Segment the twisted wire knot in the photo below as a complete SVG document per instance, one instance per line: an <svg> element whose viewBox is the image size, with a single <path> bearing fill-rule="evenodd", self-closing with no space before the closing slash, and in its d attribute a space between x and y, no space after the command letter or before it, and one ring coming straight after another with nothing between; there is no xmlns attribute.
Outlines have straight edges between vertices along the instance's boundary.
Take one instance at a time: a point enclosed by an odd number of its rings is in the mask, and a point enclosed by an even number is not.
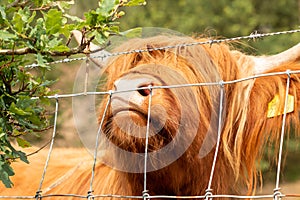
<svg viewBox="0 0 300 200"><path fill-rule="evenodd" d="M37 190L34 198L37 200L41 200L42 198L41 192L43 191L39 190L38 191Z"/></svg>
<svg viewBox="0 0 300 200"><path fill-rule="evenodd" d="M276 188L274 189L273 198L275 200L280 200L282 195L282 193L280 191L281 188Z"/></svg>
<svg viewBox="0 0 300 200"><path fill-rule="evenodd" d="M94 198L93 191L88 191L87 198L89 200L93 200Z"/></svg>
<svg viewBox="0 0 300 200"><path fill-rule="evenodd" d="M206 192L205 195L205 200L208 200L212 199L213 193L212 194L212 189L208 189L204 192Z"/></svg>
<svg viewBox="0 0 300 200"><path fill-rule="evenodd" d="M150 191L148 190L144 190L142 193L143 199L149 199L149 195L150 196L148 192Z"/></svg>

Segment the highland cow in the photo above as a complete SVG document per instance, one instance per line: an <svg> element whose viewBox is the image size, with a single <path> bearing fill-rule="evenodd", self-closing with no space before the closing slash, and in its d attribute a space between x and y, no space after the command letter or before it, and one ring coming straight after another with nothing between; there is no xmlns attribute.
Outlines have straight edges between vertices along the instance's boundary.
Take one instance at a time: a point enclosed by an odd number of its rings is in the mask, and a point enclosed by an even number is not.
<svg viewBox="0 0 300 200"><path fill-rule="evenodd" d="M299 45L279 54L271 56L251 56L232 49L228 44L180 45L196 42L193 38L174 36L157 36L141 39L131 39L115 49L116 52L129 51L137 49L144 50L114 56L109 59L105 71L107 81L103 91L113 90L111 96L107 95L102 100L99 111L99 124L101 124L101 145L105 150L96 166L96 172L93 184L93 194L110 194L136 196L144 194L155 195L189 196L206 194L217 144L218 132L220 133L220 140L216 163L211 184L211 194L253 194L257 185L258 173L257 165L262 157L262 149L267 142L279 142L284 112L285 99L287 99L286 132L292 126L298 133L299 127L298 107L300 95L300 75L293 73L289 74L287 70L299 70ZM73 162L58 161L53 166L49 166L48 177L44 184L48 189L41 194L75 194L86 195L89 190L92 165L82 163L77 160ZM33 172L20 172L19 165L15 165L16 177L14 178L16 195L33 195L35 187L22 187L29 183ZM249 79L228 84L228 82L245 78L250 76L274 72L287 72L286 74ZM69 155L83 153L78 150L63 149L64 154ZM66 178L62 174L73 169L73 173ZM33 166L42 165L40 161L32 160ZM146 192L144 188L145 168L146 167ZM164 50L164 46L175 46ZM145 165L145 152L148 157ZM286 92L287 82L290 86ZM203 83L217 83L206 85ZM206 41L205 38L197 41ZM108 101L108 110L105 109ZM6 190L1 190L2 195ZM12 194L13 190L7 193Z"/></svg>

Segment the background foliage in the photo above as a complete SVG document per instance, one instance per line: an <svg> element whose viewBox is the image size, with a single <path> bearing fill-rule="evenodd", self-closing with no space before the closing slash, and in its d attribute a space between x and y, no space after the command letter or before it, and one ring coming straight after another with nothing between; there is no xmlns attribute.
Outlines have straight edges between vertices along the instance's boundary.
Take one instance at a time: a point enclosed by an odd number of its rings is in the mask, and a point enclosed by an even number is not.
<svg viewBox="0 0 300 200"><path fill-rule="evenodd" d="M300 0L275 0L271 1L251 0L170 0L148 0L146 6L132 8L124 17L120 19L122 31L135 27L163 27L178 31L188 35L196 35L203 34L207 36L226 37L234 37L244 35L249 35L255 31L264 33L294 29L299 28L300 20ZM286 49L292 45L299 42L299 34L266 38L258 42L245 41L256 50L246 49L254 53L260 54L262 53L266 54L275 53Z"/></svg>

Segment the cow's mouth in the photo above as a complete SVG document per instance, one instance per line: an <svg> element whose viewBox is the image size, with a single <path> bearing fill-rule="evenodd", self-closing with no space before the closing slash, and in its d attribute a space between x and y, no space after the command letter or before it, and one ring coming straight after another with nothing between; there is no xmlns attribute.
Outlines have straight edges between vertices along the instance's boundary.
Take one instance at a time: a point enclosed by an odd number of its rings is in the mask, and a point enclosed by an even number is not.
<svg viewBox="0 0 300 200"><path fill-rule="evenodd" d="M123 107L114 110L109 117L108 124L106 124L107 129L106 133L110 133L107 136L119 147L128 151L143 153L145 149L145 140L148 136L149 140L149 151L156 151L162 148L170 142L175 135L171 134L177 131L171 130L170 131L170 127L166 128L166 120L167 120L162 112L158 112L154 107L149 116L147 112L141 108L131 107ZM148 123L148 116L150 121Z"/></svg>
<svg viewBox="0 0 300 200"><path fill-rule="evenodd" d="M114 110L113 114L114 116L121 115L136 115L144 119L147 119L147 115L148 117L147 112L146 114L143 110L136 108L131 107L129 108L122 108L115 110Z"/></svg>

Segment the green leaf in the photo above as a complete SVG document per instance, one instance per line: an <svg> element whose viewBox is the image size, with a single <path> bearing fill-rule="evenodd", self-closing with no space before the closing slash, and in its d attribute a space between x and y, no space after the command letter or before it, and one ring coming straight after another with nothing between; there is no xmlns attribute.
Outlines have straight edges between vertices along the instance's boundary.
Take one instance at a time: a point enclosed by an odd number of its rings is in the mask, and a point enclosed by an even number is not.
<svg viewBox="0 0 300 200"><path fill-rule="evenodd" d="M62 12L56 9L50 9L46 15L45 13L45 22L46 32L49 34L54 34L59 32L63 24Z"/></svg>
<svg viewBox="0 0 300 200"><path fill-rule="evenodd" d="M89 12L84 14L86 19L86 24L89 26L95 26L97 24L97 20L98 14L93 10Z"/></svg>
<svg viewBox="0 0 300 200"><path fill-rule="evenodd" d="M48 47L49 45L50 50L54 50L57 46L61 44L61 40L57 38L55 38L53 39L48 42Z"/></svg>
<svg viewBox="0 0 300 200"><path fill-rule="evenodd" d="M31 147L31 144L29 142L22 138L18 137L19 138L16 138L18 145L23 148Z"/></svg>
<svg viewBox="0 0 300 200"><path fill-rule="evenodd" d="M3 183L6 186L4 187L10 188L14 185L13 184L9 177L14 175L14 171L13 170L8 163L6 163L2 161L0 161L0 179Z"/></svg>
<svg viewBox="0 0 300 200"><path fill-rule="evenodd" d="M64 14L64 18L65 17L73 21L78 22L82 22L84 21L80 18L76 16L73 16L68 14Z"/></svg>
<svg viewBox="0 0 300 200"><path fill-rule="evenodd" d="M27 118L34 124L38 125L42 125L42 123L41 119L37 116L35 115L31 115L31 116Z"/></svg>
<svg viewBox="0 0 300 200"><path fill-rule="evenodd" d="M119 26L111 26L110 29L110 31L117 33L119 33Z"/></svg>
<svg viewBox="0 0 300 200"><path fill-rule="evenodd" d="M108 17L110 13L114 10L115 10L116 7L118 3L118 1L112 0L101 0L99 3L99 7L102 9L98 10L99 14L101 13L104 16Z"/></svg>
<svg viewBox="0 0 300 200"><path fill-rule="evenodd" d="M70 51L69 47L68 47L64 45L61 45L57 46L53 49L50 50L54 50L60 52L69 52Z"/></svg>
<svg viewBox="0 0 300 200"><path fill-rule="evenodd" d="M125 15L125 12L124 11L120 11L120 13L119 11L117 15L118 17L119 18L120 18Z"/></svg>
<svg viewBox="0 0 300 200"><path fill-rule="evenodd" d="M15 114L23 116L27 115L31 115L31 112L27 112L22 109L17 107L13 101L10 106L9 111Z"/></svg>
<svg viewBox="0 0 300 200"><path fill-rule="evenodd" d="M95 33L95 39L97 43L101 45L105 43L105 41L106 37L102 34L95 31L94 35Z"/></svg>
<svg viewBox="0 0 300 200"><path fill-rule="evenodd" d="M5 8L2 6L0 6L0 14L2 19L6 19L6 15Z"/></svg>
<svg viewBox="0 0 300 200"><path fill-rule="evenodd" d="M15 153L19 156L20 160L28 164L29 164L29 162L27 158L27 156L24 152L20 151L18 151Z"/></svg>
<svg viewBox="0 0 300 200"><path fill-rule="evenodd" d="M0 138L4 137L6 134L5 132L1 132L0 133ZM0 128L1 131L3 131L1 129L3 128Z"/></svg>
<svg viewBox="0 0 300 200"><path fill-rule="evenodd" d="M5 8L1 6L0 7L0 24L2 25L3 24L4 26L5 22L7 24L8 23L6 15Z"/></svg>
<svg viewBox="0 0 300 200"><path fill-rule="evenodd" d="M142 5L146 5L146 1L144 0L132 0L128 1L128 2L123 5L125 6L135 6Z"/></svg>
<svg viewBox="0 0 300 200"><path fill-rule="evenodd" d="M50 70L50 67L45 64L45 63L48 61L44 59L43 54L42 56L39 52L37 55L36 53L36 57L37 63L40 67L45 68L49 70Z"/></svg>
<svg viewBox="0 0 300 200"><path fill-rule="evenodd" d="M136 27L138 28L134 28L120 33L122 35L126 37L126 38L130 38L141 37L142 35L142 28L140 27Z"/></svg>
<svg viewBox="0 0 300 200"><path fill-rule="evenodd" d="M70 1L57 1L57 4L62 11L65 12L65 9L70 9L71 5L74 5L74 2L75 4L74 0Z"/></svg>
<svg viewBox="0 0 300 200"><path fill-rule="evenodd" d="M20 118L18 118L18 120L20 124L21 125L27 128L28 127L27 131L28 129L28 131L31 130L39 129L39 127L38 126L31 123L24 119Z"/></svg>
<svg viewBox="0 0 300 200"><path fill-rule="evenodd" d="M15 13L12 21L17 32L21 33L23 32L24 24L26 22L24 22L20 13Z"/></svg>
<svg viewBox="0 0 300 200"><path fill-rule="evenodd" d="M17 38L16 35L10 33L4 30L0 30L0 40L7 41L11 40L12 39L16 39Z"/></svg>
<svg viewBox="0 0 300 200"><path fill-rule="evenodd" d="M30 14L32 15L28 18L27 23L29 24L33 21L36 16L36 12L34 11Z"/></svg>
<svg viewBox="0 0 300 200"><path fill-rule="evenodd" d="M13 176L15 174L13 170L9 165L5 163L6 164L2 165L2 168L6 171L9 176Z"/></svg>

